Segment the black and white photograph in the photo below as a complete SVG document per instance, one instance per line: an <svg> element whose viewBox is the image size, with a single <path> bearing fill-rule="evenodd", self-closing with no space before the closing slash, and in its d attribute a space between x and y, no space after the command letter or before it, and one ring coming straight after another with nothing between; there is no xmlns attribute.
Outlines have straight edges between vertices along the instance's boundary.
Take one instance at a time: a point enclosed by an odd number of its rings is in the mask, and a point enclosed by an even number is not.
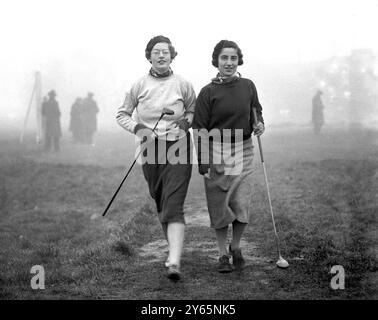
<svg viewBox="0 0 378 320"><path fill-rule="evenodd" d="M378 300L378 294L378 0L233 0L147 0L139 1L103 0L3 0L0 5L0 283L0 300L120 300L137 303L131 306L135 319L210 316L239 319L248 302L266 300Z"/></svg>

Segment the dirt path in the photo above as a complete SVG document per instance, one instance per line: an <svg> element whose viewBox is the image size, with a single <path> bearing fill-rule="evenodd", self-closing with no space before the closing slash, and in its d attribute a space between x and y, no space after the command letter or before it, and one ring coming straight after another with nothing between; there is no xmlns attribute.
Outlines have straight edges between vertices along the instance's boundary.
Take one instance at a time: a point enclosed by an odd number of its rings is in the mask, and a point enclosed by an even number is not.
<svg viewBox="0 0 378 320"><path fill-rule="evenodd" d="M185 233L191 237L187 236L185 240L183 256L189 256L195 252L208 257L213 261L215 265L219 257L218 249L215 240L209 240L205 239L199 235L200 230L207 230L206 232L213 234L213 230L209 226L209 218L205 200L198 197L193 197L185 204L186 220L187 225ZM142 263L147 264L157 262L163 262L167 258L168 250L167 241L164 239L158 239L148 243L141 247L139 253L142 258ZM257 252L257 244L246 240L242 239L241 246L243 249L243 255L245 258L247 264L259 265L267 267L272 261L266 257L259 256ZM229 229L229 240L231 235ZM192 235L198 235L198 237Z"/></svg>

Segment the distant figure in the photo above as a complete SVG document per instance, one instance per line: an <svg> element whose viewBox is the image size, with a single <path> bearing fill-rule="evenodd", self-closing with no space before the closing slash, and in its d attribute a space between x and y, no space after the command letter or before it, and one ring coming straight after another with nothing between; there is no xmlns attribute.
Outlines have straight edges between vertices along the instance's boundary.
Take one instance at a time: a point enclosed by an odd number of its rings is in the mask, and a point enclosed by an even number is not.
<svg viewBox="0 0 378 320"><path fill-rule="evenodd" d="M73 136L74 142L83 142L83 105L82 103L83 99L78 97L75 101L71 108L70 117L70 121L69 130L72 132Z"/></svg>
<svg viewBox="0 0 378 320"><path fill-rule="evenodd" d="M321 95L324 93L320 90L318 90L314 96L312 100L312 121L314 129L314 133L316 134L320 134L321 129L324 123L324 118L323 111L324 107L323 103L321 99Z"/></svg>
<svg viewBox="0 0 378 320"><path fill-rule="evenodd" d="M97 129L97 114L99 111L99 109L96 102L93 98L94 93L90 92L89 92L87 96L83 101L83 111L85 119L84 124L83 122L84 136L84 142L88 144L94 145L93 142L93 135L94 133Z"/></svg>
<svg viewBox="0 0 378 320"><path fill-rule="evenodd" d="M42 116L41 123L41 136L44 137L45 137L46 131L45 124L45 122ZM43 104L47 102L48 100L48 96L46 95L47 96L43 96L42 103L41 102L41 107L40 111L42 115L42 108Z"/></svg>
<svg viewBox="0 0 378 320"><path fill-rule="evenodd" d="M61 115L58 102L55 100L56 94L54 90L52 90L48 93L49 99L42 103L42 108L41 112L42 114L45 132L45 141L44 150L48 152L51 148L51 144L53 143L55 152L60 150L60 139L62 134L61 132L60 117Z"/></svg>

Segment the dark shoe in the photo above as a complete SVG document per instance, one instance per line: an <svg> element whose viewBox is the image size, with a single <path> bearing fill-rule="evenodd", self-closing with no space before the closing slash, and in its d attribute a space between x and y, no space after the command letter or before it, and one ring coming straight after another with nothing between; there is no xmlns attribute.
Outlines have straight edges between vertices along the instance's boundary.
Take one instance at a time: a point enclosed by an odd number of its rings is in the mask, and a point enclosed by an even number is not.
<svg viewBox="0 0 378 320"><path fill-rule="evenodd" d="M168 268L167 273L167 277L171 280L176 281L180 280L181 276L181 274L178 266L176 265L169 265Z"/></svg>
<svg viewBox="0 0 378 320"><path fill-rule="evenodd" d="M231 248L231 244L229 247L229 250L232 255L232 261L235 268L235 269L239 271L243 269L245 265L245 261L242 255L241 250L240 248L233 250Z"/></svg>
<svg viewBox="0 0 378 320"><path fill-rule="evenodd" d="M233 271L232 265L230 264L229 260L229 256L225 255L223 255L223 256L219 258L219 263L217 268L218 272L223 273L228 273Z"/></svg>

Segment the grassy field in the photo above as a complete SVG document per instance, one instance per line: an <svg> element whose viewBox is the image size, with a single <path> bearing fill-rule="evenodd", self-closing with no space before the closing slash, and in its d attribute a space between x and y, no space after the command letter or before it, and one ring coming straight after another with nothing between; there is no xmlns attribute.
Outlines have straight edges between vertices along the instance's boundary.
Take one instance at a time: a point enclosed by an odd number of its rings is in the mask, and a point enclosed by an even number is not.
<svg viewBox="0 0 378 320"><path fill-rule="evenodd" d="M166 279L164 265L167 249L140 167L135 167L122 189L106 218L99 217L132 161L133 153L133 141L131 136L122 132L97 134L95 147L74 145L66 133L60 153L42 153L30 134L21 145L16 133L0 133L0 299L354 299L377 299L378 278L377 273L378 244L377 225L378 199L378 132L363 130L351 132L345 129L325 130L321 136L314 137L309 128L290 128L283 130L269 128L262 140L273 206L284 257L289 261L290 267L284 271L275 267L276 255L273 230L262 168L256 146L255 153L251 220L242 243L248 266L242 273L220 274L216 272L217 253L214 233L210 230L202 180L195 166L185 205L187 224L185 246L182 263L183 280L175 284ZM29 284L33 276L30 272L33 265L43 265L46 278L44 290L33 290ZM333 276L330 272L333 265L342 265L345 271L345 290L333 290L330 285Z"/></svg>

